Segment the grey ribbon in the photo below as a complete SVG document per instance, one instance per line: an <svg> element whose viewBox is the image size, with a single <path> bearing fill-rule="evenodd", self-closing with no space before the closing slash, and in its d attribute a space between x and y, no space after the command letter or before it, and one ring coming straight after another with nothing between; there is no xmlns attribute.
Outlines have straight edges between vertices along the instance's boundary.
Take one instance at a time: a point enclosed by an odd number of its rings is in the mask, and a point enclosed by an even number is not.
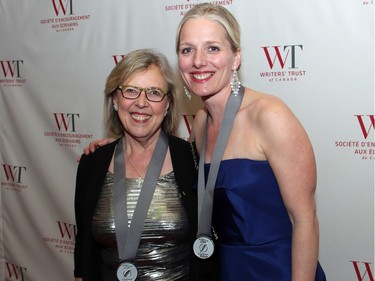
<svg viewBox="0 0 375 281"><path fill-rule="evenodd" d="M114 168L114 214L116 230L116 235L119 257L121 261L131 261L135 259L139 245L144 224L155 189L165 158L168 147L168 139L165 133L161 131L144 180L141 190L133 215L130 226L128 226L128 221L126 195L125 166L124 156L123 154L124 146L123 141L124 137L120 140L115 149Z"/></svg>
<svg viewBox="0 0 375 281"><path fill-rule="evenodd" d="M204 169L207 133L207 121L205 126L200 156L198 176L198 226L197 237L204 235L211 237L211 229L212 213L214 194L214 189L220 164L232 127L234 119L241 105L244 93L244 89L242 85L237 96L231 94L226 105L222 122L216 142L208 176L207 182L205 185L205 176Z"/></svg>

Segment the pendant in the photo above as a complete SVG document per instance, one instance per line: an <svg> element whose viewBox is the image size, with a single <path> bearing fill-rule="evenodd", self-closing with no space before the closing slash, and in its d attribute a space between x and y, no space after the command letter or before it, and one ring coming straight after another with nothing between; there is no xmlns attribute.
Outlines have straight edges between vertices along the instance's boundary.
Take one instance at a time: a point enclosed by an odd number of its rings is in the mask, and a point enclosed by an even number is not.
<svg viewBox="0 0 375 281"><path fill-rule="evenodd" d="M130 262L122 262L117 269L117 277L119 281L132 281L136 280L138 273L137 267L132 263Z"/></svg>
<svg viewBox="0 0 375 281"><path fill-rule="evenodd" d="M193 245L193 250L195 255L199 258L203 259L207 259L211 257L213 255L214 251L214 243L212 239L210 237L206 236L199 236L195 241Z"/></svg>

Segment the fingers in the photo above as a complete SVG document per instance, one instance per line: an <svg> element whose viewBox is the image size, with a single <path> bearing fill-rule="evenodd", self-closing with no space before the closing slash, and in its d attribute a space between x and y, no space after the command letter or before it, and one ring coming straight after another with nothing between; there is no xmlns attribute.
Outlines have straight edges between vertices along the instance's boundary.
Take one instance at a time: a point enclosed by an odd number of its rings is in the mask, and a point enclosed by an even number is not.
<svg viewBox="0 0 375 281"><path fill-rule="evenodd" d="M91 151L91 153L95 152L96 148L100 147L98 146L103 146L101 145L100 144L101 140L96 140L91 142L90 142L89 146L87 148L87 153L86 155L90 153ZM86 150L86 148L84 149ZM84 152L86 153L86 151Z"/></svg>
<svg viewBox="0 0 375 281"><path fill-rule="evenodd" d="M116 139L110 138L105 138L107 139L103 139L95 140L89 143L90 144L83 149L83 153L86 155L89 155L90 153L94 153L96 149L100 147L110 143L114 141ZM81 158L81 155L77 157L77 162L79 162Z"/></svg>

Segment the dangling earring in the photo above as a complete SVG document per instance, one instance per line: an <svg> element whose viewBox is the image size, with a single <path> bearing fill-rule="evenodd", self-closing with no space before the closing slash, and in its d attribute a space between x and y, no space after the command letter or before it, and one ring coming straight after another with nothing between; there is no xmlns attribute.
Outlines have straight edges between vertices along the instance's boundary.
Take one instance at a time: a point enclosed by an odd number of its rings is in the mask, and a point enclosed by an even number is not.
<svg viewBox="0 0 375 281"><path fill-rule="evenodd" d="M119 105L115 104L113 106L114 111L118 112L116 111L118 111L118 106Z"/></svg>
<svg viewBox="0 0 375 281"><path fill-rule="evenodd" d="M231 84L230 82L231 86L231 89L234 96L237 96L240 88L241 86L241 84L239 80L237 71L238 70L234 69Z"/></svg>
<svg viewBox="0 0 375 281"><path fill-rule="evenodd" d="M191 100L192 97L190 92L189 91L185 86L184 88L184 92L188 99Z"/></svg>

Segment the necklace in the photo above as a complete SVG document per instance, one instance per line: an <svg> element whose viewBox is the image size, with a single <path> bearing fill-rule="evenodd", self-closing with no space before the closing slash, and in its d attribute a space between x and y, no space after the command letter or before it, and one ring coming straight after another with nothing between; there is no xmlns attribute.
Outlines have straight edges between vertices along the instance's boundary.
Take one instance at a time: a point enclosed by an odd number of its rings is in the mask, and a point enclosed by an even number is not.
<svg viewBox="0 0 375 281"><path fill-rule="evenodd" d="M132 167L136 172L138 175L137 183L138 187L139 188L140 188L142 183L143 183L143 179L141 175L135 167L133 163L130 158L130 156L128 156L129 163L130 163Z"/></svg>

